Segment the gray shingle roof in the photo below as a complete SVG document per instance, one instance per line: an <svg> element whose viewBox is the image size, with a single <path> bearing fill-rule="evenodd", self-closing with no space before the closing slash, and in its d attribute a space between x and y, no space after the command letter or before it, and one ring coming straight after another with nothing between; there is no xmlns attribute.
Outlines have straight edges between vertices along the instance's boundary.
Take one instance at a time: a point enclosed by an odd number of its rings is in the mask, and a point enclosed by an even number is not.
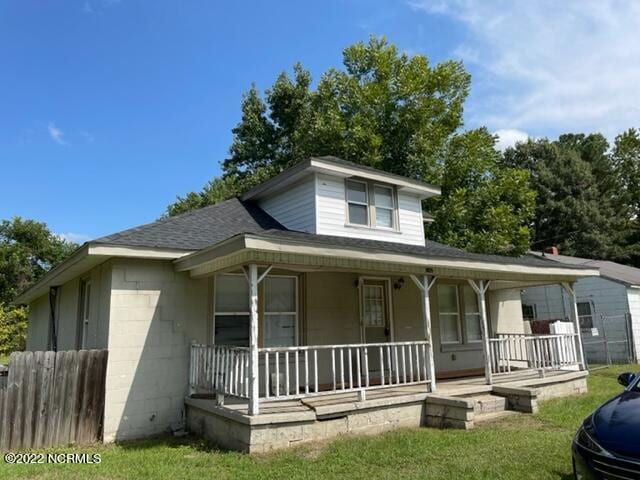
<svg viewBox="0 0 640 480"><path fill-rule="evenodd" d="M556 255L548 254L544 255L538 252L531 252L530 255L537 258L544 258L551 261L565 265L599 269L602 277L631 286L640 286L640 269L610 261L598 260L562 255Z"/></svg>
<svg viewBox="0 0 640 480"><path fill-rule="evenodd" d="M224 202L172 217L165 218L151 223L139 226L97 239L91 243L174 249L191 251L203 249L233 236L243 233L256 233L272 229L276 230L285 228L260 208L250 203L234 198Z"/></svg>
<svg viewBox="0 0 640 480"><path fill-rule="evenodd" d="M190 251L200 250L240 234L257 234L275 239L303 241L309 243L318 243L419 256L471 260L503 264L517 264L533 266L565 268L565 266L544 258L529 255L519 258L503 256L471 253L435 242L427 240L424 247L381 241L326 235L319 235L303 232L288 230L264 211L249 201L244 201L234 198L224 202L180 215L163 219L96 239L91 243L172 249Z"/></svg>

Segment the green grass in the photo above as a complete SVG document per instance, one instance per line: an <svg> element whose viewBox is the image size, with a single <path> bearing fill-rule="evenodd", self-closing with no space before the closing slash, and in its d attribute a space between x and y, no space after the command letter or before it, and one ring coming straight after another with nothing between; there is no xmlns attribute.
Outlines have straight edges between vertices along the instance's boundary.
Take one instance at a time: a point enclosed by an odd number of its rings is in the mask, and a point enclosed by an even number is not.
<svg viewBox="0 0 640 480"><path fill-rule="evenodd" d="M7 355L0 355L0 365L8 365L9 360L9 356Z"/></svg>
<svg viewBox="0 0 640 480"><path fill-rule="evenodd" d="M637 369L638 365L614 367L594 372L589 377L589 394L550 401L543 404L538 414L515 416L468 431L426 429L407 429L376 436L344 438L331 442L308 445L268 455L251 456L234 452L225 452L195 438L188 437L181 439L165 438L89 448L79 451L102 454L102 464L96 465L7 465L0 460L0 479L28 478L49 479L187 479L284 478L288 480L300 478L357 478L502 479L571 479L570 443L579 423L599 404L621 390L615 379L620 372ZM57 449L54 452L79 450Z"/></svg>

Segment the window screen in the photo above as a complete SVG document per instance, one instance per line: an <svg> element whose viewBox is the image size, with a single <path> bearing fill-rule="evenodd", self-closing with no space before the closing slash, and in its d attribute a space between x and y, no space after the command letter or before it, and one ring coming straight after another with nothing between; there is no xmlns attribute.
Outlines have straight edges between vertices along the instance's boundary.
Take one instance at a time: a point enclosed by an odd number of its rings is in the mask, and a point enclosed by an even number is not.
<svg viewBox="0 0 640 480"><path fill-rule="evenodd" d="M466 285L462 287L462 292L464 305L465 327L466 338L467 342L477 342L482 340L482 336L480 322L480 315L477 295L473 289L470 286Z"/></svg>
<svg viewBox="0 0 640 480"><path fill-rule="evenodd" d="M348 181L347 182L348 223L359 225L368 225L368 203L367 186L364 182Z"/></svg>
<svg viewBox="0 0 640 480"><path fill-rule="evenodd" d="M215 286L215 322L214 333L215 343L220 345L243 346L249 346L249 335L250 321L248 283L243 275L217 275Z"/></svg>
<svg viewBox="0 0 640 480"><path fill-rule="evenodd" d="M263 342L265 347L290 346L294 346L296 342L297 302L296 277L267 277L264 281L265 307L264 318L264 338Z"/></svg>
<svg viewBox="0 0 640 480"><path fill-rule="evenodd" d="M593 328L593 315L592 306L590 302L577 302L578 316L581 329L582 328Z"/></svg>
<svg viewBox="0 0 640 480"><path fill-rule="evenodd" d="M393 216L393 191L391 188L379 186L375 186L374 189L375 213L376 219L376 227L392 228L394 227Z"/></svg>
<svg viewBox="0 0 640 480"><path fill-rule="evenodd" d="M457 290L457 286L442 284L437 286L439 313L440 327L441 343L460 343L459 326L459 308Z"/></svg>

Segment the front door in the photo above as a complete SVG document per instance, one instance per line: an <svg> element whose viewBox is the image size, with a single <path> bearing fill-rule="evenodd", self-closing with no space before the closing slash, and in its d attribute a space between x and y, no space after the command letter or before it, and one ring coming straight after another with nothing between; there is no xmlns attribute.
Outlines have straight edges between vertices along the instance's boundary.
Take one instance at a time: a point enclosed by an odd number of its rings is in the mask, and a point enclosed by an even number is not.
<svg viewBox="0 0 640 480"><path fill-rule="evenodd" d="M389 317L390 306L388 300L388 282L384 280L363 279L361 285L361 306L363 330L363 342L369 344L386 343L391 340L391 331ZM370 382L372 384L382 384L382 376L381 361L385 363L383 369L388 369L388 361L386 349L382 348L382 357L380 347L369 347L367 351ZM388 370L384 376L389 374Z"/></svg>

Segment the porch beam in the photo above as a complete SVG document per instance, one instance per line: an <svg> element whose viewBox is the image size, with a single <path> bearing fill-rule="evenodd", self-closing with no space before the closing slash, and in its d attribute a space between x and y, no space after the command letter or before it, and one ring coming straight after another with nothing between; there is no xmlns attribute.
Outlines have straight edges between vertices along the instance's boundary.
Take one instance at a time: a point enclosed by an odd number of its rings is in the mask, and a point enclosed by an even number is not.
<svg viewBox="0 0 640 480"><path fill-rule="evenodd" d="M486 292L490 286L490 281L484 280L476 280L468 279L469 284L477 294L481 324L481 328L483 352L485 363L485 380L488 385L492 385L492 374L490 353L489 330L486 306Z"/></svg>
<svg viewBox="0 0 640 480"><path fill-rule="evenodd" d="M578 360L580 370L586 370L583 347L581 337L581 331L577 306L577 300L575 292L575 283L562 282L562 286L565 291L569 295L571 306L572 317L574 325L576 346L576 350L579 356Z"/></svg>
<svg viewBox="0 0 640 480"><path fill-rule="evenodd" d="M424 274L420 279L415 275L410 275L411 278L421 292L421 303L424 327L424 333L425 339L428 343L427 350L427 372L430 382L430 392L436 392L436 376L434 358L434 353L432 333L431 322L431 314L429 292L435 283L437 278L436 276L430 277Z"/></svg>

